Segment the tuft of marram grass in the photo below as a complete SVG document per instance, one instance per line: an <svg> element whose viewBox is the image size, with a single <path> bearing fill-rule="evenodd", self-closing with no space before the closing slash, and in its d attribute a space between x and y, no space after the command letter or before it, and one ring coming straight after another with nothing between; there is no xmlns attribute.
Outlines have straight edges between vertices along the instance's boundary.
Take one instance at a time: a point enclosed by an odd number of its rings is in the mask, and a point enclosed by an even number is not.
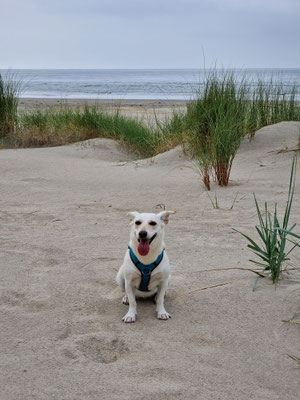
<svg viewBox="0 0 300 400"><path fill-rule="evenodd" d="M247 84L243 78L239 83L233 72L224 72L212 71L207 75L204 85L204 91L197 93L196 98L187 106L187 123L190 128L190 146L194 157L199 164L203 174L203 181L207 188L210 189L210 175L213 170L218 184L222 186L227 186L231 170L233 160L243 138L245 134L246 122L247 104L245 100L248 94Z"/></svg>
<svg viewBox="0 0 300 400"><path fill-rule="evenodd" d="M234 71L225 71L211 70L206 76L200 90L195 94L195 98L187 105L186 126L189 134L188 139L192 156L198 164L202 173L204 185L210 190L210 178L215 179L219 185L224 186L228 185L232 164L237 151L243 138L248 134L253 137L256 130L264 126L283 121L300 121L300 108L295 101L295 86L286 94L282 83L267 82L259 81L256 87L252 89L253 85L244 77L240 80Z"/></svg>
<svg viewBox="0 0 300 400"><path fill-rule="evenodd" d="M20 93L21 89L21 82L13 72L9 72L2 76L0 73L0 139L15 131L16 126L17 122L17 117L18 97Z"/></svg>
<svg viewBox="0 0 300 400"><path fill-rule="evenodd" d="M115 139L123 142L128 145L141 156L154 156L158 141L158 133L149 128L140 121L123 115L117 110L113 112L108 112L96 107L89 107L85 106L83 110L64 107L57 111L51 109L46 111L42 111L38 110L31 113L25 113L19 116L19 128L15 138L17 146L27 147L27 146L60 145L98 137Z"/></svg>
<svg viewBox="0 0 300 400"><path fill-rule="evenodd" d="M285 92L283 84L279 82L275 84L272 79L268 82L264 82L260 79L252 94L252 98L248 106L247 124L247 128L250 138L254 136L256 130L257 130L264 126L277 123L283 121L300 121L300 109L295 100L295 86L293 86L289 92Z"/></svg>
<svg viewBox="0 0 300 400"><path fill-rule="evenodd" d="M65 106L58 110L51 109L43 111L37 110L30 113L24 113L19 116L18 131L14 134L15 145L24 147L33 146L48 146L61 145L74 142L98 137L115 139L120 141L126 145L140 156L145 157L151 157L157 154L168 150L185 142L185 112L174 110L172 116L162 121L156 120L154 124L146 124L137 119L126 116L121 113L119 109L110 112L96 107L91 107L85 106L83 110Z"/></svg>
<svg viewBox="0 0 300 400"><path fill-rule="evenodd" d="M156 134L157 139L156 154L164 152L173 148L181 144L185 152L185 145L187 141L188 133L188 129L186 116L186 112L183 110L178 110L173 108L171 116L167 116L163 121L159 120L155 113L155 123L152 129Z"/></svg>

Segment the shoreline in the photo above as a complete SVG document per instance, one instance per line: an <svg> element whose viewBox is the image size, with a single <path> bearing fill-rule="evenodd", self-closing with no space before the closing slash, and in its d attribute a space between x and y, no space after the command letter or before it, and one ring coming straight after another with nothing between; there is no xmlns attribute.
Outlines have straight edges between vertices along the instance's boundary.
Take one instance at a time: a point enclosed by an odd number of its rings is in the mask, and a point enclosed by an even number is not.
<svg viewBox="0 0 300 400"><path fill-rule="evenodd" d="M127 112L142 112L156 110L162 111L167 113L171 112L173 108L180 109L185 109L186 105L192 101L192 99L188 100L182 100L142 99L103 99L79 98L75 99L65 98L35 98L31 97L25 98L19 97L18 111L31 111L39 109L42 110L54 108L59 108L63 106L68 106L72 108L84 107L84 105L101 107L109 109L120 108ZM300 107L300 101L296 100L295 104Z"/></svg>
<svg viewBox="0 0 300 400"><path fill-rule="evenodd" d="M78 99L60 98L24 98L20 97L18 107L19 111L29 111L37 109L58 108L62 106L77 107L82 107L86 105L91 106L97 106L107 108L115 108L119 107L126 108L135 108L145 110L168 108L169 109L181 107L185 107L189 100L172 100L150 99L100 99L82 98Z"/></svg>

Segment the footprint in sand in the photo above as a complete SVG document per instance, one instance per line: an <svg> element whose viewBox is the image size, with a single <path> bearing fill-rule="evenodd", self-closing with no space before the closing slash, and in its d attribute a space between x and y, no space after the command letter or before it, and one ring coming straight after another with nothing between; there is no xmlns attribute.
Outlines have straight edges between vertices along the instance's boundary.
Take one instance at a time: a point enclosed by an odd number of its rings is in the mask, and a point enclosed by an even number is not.
<svg viewBox="0 0 300 400"><path fill-rule="evenodd" d="M41 311L47 308L47 304L45 302L35 299L31 299L27 297L24 293L15 291L8 291L0 297L0 305L7 306L12 308L16 307L21 309L27 312L36 312Z"/></svg>
<svg viewBox="0 0 300 400"><path fill-rule="evenodd" d="M88 335L90 336L85 336L76 342L73 349L67 348L63 350L63 354L67 357L72 359L76 359L82 355L86 358L92 361L101 363L108 364L116 362L119 358L127 354L129 350L125 342L121 339L116 338L110 339L106 337L98 335Z"/></svg>

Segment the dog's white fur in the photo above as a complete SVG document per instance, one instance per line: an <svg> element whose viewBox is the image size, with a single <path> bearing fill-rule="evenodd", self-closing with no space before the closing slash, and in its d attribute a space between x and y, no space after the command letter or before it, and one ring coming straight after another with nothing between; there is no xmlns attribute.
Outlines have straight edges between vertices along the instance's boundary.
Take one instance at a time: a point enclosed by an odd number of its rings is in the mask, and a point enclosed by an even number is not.
<svg viewBox="0 0 300 400"><path fill-rule="evenodd" d="M150 297L156 295L156 309L158 319L166 320L170 318L170 314L165 310L164 303L164 298L170 277L170 269L168 257L165 250L162 261L152 272L148 288L149 292L145 292L138 290L141 280L141 274L132 261L129 254L129 250L126 251L123 263L117 275L116 281L119 285L126 293L122 300L123 304L129 304L129 310L122 320L127 323L136 321L136 297ZM140 262L144 264L150 264L154 262L165 247L164 240L164 229L171 214L175 214L175 211L164 211L157 214L153 213L145 213L131 212L127 214L131 216L131 228L129 245ZM150 252L145 256L140 255L138 251L139 239L139 232L146 231L148 240L156 235L150 245ZM152 225L155 221L155 226Z"/></svg>

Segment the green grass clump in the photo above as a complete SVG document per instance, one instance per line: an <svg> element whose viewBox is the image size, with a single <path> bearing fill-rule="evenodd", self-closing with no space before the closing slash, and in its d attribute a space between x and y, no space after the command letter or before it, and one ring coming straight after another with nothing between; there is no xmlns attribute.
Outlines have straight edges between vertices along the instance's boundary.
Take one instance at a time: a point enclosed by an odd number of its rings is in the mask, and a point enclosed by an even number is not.
<svg viewBox="0 0 300 400"><path fill-rule="evenodd" d="M275 84L272 80L268 82L264 82L260 79L252 94L252 98L249 105L247 120L247 129L251 137L256 133L254 132L264 126L265 126L283 121L300 121L300 109L295 100L295 86L292 87L289 93L286 93L282 83Z"/></svg>
<svg viewBox="0 0 300 400"><path fill-rule="evenodd" d="M244 78L240 79L234 71L224 71L212 70L207 75L202 85L203 89L197 92L194 99L187 106L185 128L188 133L188 139L191 155L198 164L202 173L204 185L209 191L211 176L220 186L227 186L228 184L233 161L242 140L248 133L253 138L255 131L264 126L283 121L300 121L300 108L295 101L295 85L289 93L285 93L282 83L275 84L272 80L268 82L259 81L256 87L251 91L252 84Z"/></svg>
<svg viewBox="0 0 300 400"><path fill-rule="evenodd" d="M276 203L272 218L266 201L264 211L264 219L263 214L260 210L255 195L254 196L259 223L256 227L256 230L260 237L261 243L256 242L248 236L240 232L250 243L248 246L262 261L251 260L249 261L263 268L263 271L269 271L273 283L277 283L284 263L289 260L288 256L296 246L300 245L294 242L289 239L290 236L300 238L299 236L292 232L296 224L294 224L289 228L289 220L292 204L295 186L295 180L297 159L296 155L293 159L290 178L288 197L283 221L281 226L278 219L277 210L277 205ZM287 252L286 250L287 242L291 242L292 246Z"/></svg>
<svg viewBox="0 0 300 400"><path fill-rule="evenodd" d="M100 108L85 106L83 110L64 106L58 110L51 109L43 111L38 110L30 113L22 113L19 118L18 130L15 134L15 145L26 147L31 146L56 145L60 145L99 137L115 139L120 141L136 152L139 156L146 157L150 157L184 143L184 137L186 129L184 112L174 110L171 118L167 118L163 121L156 119L154 124L146 124L139 120L123 115L119 109L112 111L106 111Z"/></svg>
<svg viewBox="0 0 300 400"><path fill-rule="evenodd" d="M218 184L222 186L227 186L234 157L246 132L246 125L247 103L245 102L248 92L247 85L245 80L238 82L233 72L221 72L213 71L208 74L204 83L204 91L197 93L196 97L187 107L187 123L190 128L190 137L189 141L192 154L196 161L198 162L203 174L203 180L207 188L210 189L210 177L212 170Z"/></svg>
<svg viewBox="0 0 300 400"><path fill-rule="evenodd" d="M141 156L150 156L154 155L157 146L159 134L145 125L141 121L122 115L119 110L112 112L107 112L96 107L86 107L83 110L64 107L59 110L52 110L42 111L38 110L28 114L26 113L21 115L19 121L19 129L16 135L16 145L23 146L58 145L99 137L119 140L127 144Z"/></svg>
<svg viewBox="0 0 300 400"><path fill-rule="evenodd" d="M183 147L184 151L186 150L184 146L187 141L188 129L185 110L177 110L173 107L172 113L170 117L166 117L163 121L160 121L155 114L155 124L151 129L156 132L157 141L156 154L169 150L179 145Z"/></svg>
<svg viewBox="0 0 300 400"><path fill-rule="evenodd" d="M18 96L19 96L21 88L21 83L12 73L8 73L3 77L0 73L0 138L2 138L15 130L17 119Z"/></svg>

